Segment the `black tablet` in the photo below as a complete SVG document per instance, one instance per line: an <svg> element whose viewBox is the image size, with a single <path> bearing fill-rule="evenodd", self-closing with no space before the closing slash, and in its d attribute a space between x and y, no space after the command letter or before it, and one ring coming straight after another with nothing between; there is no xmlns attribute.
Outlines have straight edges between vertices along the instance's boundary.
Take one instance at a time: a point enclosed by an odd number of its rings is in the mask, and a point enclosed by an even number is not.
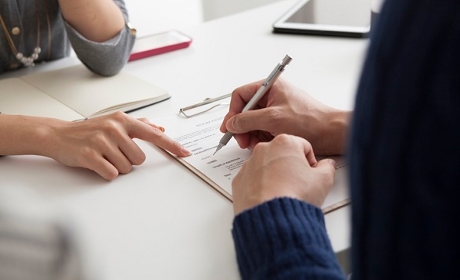
<svg viewBox="0 0 460 280"><path fill-rule="evenodd" d="M300 0L273 24L273 32L278 33L290 33L354 37L368 37L371 26L371 0Z"/></svg>

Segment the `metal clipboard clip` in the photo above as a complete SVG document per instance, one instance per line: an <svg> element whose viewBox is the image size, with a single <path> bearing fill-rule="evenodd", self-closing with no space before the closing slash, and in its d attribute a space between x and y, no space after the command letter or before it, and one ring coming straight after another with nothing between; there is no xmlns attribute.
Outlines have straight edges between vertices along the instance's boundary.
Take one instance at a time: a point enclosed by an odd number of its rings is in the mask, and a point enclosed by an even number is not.
<svg viewBox="0 0 460 280"><path fill-rule="evenodd" d="M215 104L209 107L204 107L207 105L223 99L227 98L231 96L231 93L214 98L207 98L203 101L186 107L180 108L179 113L184 115L185 117L189 118L209 111L219 106L229 105L229 103L223 103L221 102L217 104ZM188 111L188 113L185 112Z"/></svg>

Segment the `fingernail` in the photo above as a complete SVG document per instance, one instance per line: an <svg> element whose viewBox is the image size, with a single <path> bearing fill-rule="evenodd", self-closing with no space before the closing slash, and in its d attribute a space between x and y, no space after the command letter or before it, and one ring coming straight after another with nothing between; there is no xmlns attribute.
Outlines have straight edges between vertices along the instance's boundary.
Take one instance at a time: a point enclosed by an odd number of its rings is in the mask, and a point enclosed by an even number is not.
<svg viewBox="0 0 460 280"><path fill-rule="evenodd" d="M193 154L184 147L183 148L182 146L181 151L184 155L189 156Z"/></svg>
<svg viewBox="0 0 460 280"><path fill-rule="evenodd" d="M233 118L228 122L228 127L226 128L230 131L234 131L235 130L235 126L234 124L235 118Z"/></svg>

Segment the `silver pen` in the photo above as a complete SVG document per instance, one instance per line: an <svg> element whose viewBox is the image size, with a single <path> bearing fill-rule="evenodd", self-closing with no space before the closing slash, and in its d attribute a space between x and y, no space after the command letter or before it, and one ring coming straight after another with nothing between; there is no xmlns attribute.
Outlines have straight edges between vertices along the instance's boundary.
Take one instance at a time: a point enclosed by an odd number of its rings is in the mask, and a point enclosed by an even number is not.
<svg viewBox="0 0 460 280"><path fill-rule="evenodd" d="M241 112L245 112L254 108L261 99L276 81L287 65L291 62L292 58L288 55L286 55L283 60L279 63L266 79L258 90L246 105ZM228 143L233 136L233 133L227 131L224 135L220 140L214 155L223 147Z"/></svg>

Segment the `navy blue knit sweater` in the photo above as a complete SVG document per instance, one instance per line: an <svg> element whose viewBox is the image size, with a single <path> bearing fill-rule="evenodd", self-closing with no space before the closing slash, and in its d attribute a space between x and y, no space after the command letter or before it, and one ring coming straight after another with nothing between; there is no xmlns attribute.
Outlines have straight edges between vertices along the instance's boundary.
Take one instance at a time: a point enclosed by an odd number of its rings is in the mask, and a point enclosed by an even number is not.
<svg viewBox="0 0 460 280"><path fill-rule="evenodd" d="M357 94L349 144L350 184L352 195L352 265L353 279L454 279L460 276L460 31L460 0L386 0L373 33ZM233 232L239 267L243 279L328 279L343 278L330 246L319 209L299 201L288 199L276 199L245 212L235 218Z"/></svg>

